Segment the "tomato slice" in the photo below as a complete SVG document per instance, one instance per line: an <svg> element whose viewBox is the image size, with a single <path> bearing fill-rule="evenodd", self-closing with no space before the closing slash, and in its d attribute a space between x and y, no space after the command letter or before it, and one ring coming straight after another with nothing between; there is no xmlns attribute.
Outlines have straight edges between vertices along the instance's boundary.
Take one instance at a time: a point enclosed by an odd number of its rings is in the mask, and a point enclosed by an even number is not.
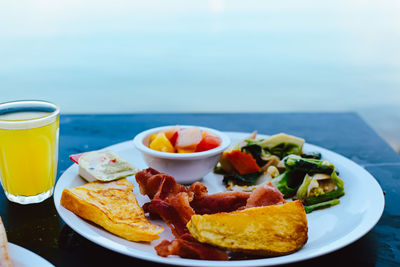
<svg viewBox="0 0 400 267"><path fill-rule="evenodd" d="M207 135L206 136L205 135L197 146L195 152L200 152L205 151L218 147L221 143L221 139L215 136Z"/></svg>

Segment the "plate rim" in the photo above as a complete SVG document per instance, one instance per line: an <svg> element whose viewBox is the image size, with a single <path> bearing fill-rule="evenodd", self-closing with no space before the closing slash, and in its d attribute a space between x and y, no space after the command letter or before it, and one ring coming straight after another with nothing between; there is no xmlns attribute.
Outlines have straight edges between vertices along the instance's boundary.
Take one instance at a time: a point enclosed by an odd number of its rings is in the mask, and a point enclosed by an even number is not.
<svg viewBox="0 0 400 267"><path fill-rule="evenodd" d="M48 261L48 260L37 254L19 245L9 242L8 243L8 247L9 255L12 261L15 256L18 256L18 259L24 258L28 257L28 261L33 259L35 263L40 263L40 266L50 266L48 267L55 266ZM31 261L25 265L29 267L29 264L33 264ZM23 255L25 256L20 256Z"/></svg>
<svg viewBox="0 0 400 267"><path fill-rule="evenodd" d="M60 205L61 195L63 188L59 188L63 182L62 178L64 174L70 172L73 168L77 169L77 165L73 164L64 171L57 181L54 192L54 203L59 216L63 219L66 224L83 237L101 246L121 254L140 259L158 263L179 265L184 266L188 265L195 266L266 266L285 264L307 260L327 254L338 250L355 242L368 233L379 221L383 213L385 204L385 200L381 186L375 178L364 168L350 159L338 153L328 149L305 142L305 146L318 151L324 155L326 154L336 157L345 162L361 170L364 175L368 176L370 182L374 183L374 188L381 193L378 201L378 206L380 209L372 213L373 220L370 219L366 222L359 224L347 234L353 237L344 242L345 237L340 237L334 241L335 244L328 249L316 251L307 257L297 258L294 256L296 253L278 257L255 259L232 261L221 261L203 260L169 257L167 258L156 255L148 255L142 251L136 248L128 248L132 251L137 253L133 254L126 249L118 248L124 245L108 239L102 236L98 236L95 238L87 234L73 224L64 212L68 212L72 213ZM131 145L132 149L136 149L133 144L133 139L128 140L105 147L116 152L127 145ZM238 138L251 134L244 132L237 132L223 131L232 138L233 135L241 136ZM99 241L98 237L103 238L116 244L117 246L108 243ZM270 135L261 134L257 134L262 138L268 137ZM103 229L107 233L113 235Z"/></svg>

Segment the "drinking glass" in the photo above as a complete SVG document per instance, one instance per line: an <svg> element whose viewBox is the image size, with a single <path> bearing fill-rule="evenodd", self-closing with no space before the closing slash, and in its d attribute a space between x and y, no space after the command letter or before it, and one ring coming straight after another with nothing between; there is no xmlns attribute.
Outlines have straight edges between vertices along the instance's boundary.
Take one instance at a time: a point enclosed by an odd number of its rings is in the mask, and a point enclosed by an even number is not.
<svg viewBox="0 0 400 267"><path fill-rule="evenodd" d="M53 193L57 171L58 155L59 123L59 115L60 111L58 106L52 103L44 101L15 101L0 104L0 178L2 186L7 197L10 201L22 204L38 203L50 197Z"/></svg>

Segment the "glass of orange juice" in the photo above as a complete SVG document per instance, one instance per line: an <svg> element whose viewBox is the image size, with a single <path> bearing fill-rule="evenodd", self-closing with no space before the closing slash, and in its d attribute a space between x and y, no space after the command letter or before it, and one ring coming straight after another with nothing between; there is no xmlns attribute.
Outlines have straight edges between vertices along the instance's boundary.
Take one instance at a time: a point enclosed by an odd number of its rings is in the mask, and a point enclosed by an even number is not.
<svg viewBox="0 0 400 267"><path fill-rule="evenodd" d="M44 101L14 101L0 104L0 177L2 186L7 197L10 201L22 204L38 203L52 196L57 172L58 152L59 124L59 107L52 103Z"/></svg>

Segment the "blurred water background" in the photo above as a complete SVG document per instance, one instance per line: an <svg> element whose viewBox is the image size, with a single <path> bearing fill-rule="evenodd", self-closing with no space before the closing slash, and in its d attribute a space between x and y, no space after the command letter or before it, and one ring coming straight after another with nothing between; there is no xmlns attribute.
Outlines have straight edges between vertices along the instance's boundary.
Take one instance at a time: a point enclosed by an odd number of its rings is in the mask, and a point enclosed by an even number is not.
<svg viewBox="0 0 400 267"><path fill-rule="evenodd" d="M0 1L0 102L22 99L44 99L60 104L63 113L193 112L240 112L353 111L358 113L397 151L400 147L400 2L394 0L372 1L351 0L259 1L248 0L170 1L147 1L64 0Z"/></svg>

